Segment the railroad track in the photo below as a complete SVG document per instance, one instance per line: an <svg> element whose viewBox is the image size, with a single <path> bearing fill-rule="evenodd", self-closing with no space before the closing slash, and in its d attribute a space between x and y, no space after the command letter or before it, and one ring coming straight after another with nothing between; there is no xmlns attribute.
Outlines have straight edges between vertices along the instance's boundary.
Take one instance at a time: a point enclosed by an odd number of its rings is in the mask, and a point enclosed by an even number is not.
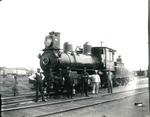
<svg viewBox="0 0 150 117"><path fill-rule="evenodd" d="M6 102L6 101L18 99L26 97L35 97L35 93L36 95L35 91L32 92L20 94L19 96L14 96L2 97L2 101ZM51 93L52 96L54 93Z"/></svg>
<svg viewBox="0 0 150 117"><path fill-rule="evenodd" d="M32 103L33 100L34 102L35 93L32 93L27 95L21 96L12 97L2 98L2 105L5 105L8 109L9 106L8 105L12 106L19 105L27 104L28 102L31 103ZM135 90L135 89L131 89L133 90L129 90L123 91L115 92L112 94L107 94L109 93L105 94L101 94L100 92L101 96L115 95L114 94L118 93L122 93ZM137 90L144 89L146 88L138 88L140 89L136 89Z"/></svg>
<svg viewBox="0 0 150 117"><path fill-rule="evenodd" d="M77 110L82 110L80 109L92 107L98 105L112 102L122 100L126 98L133 97L131 96L139 95L144 93L148 93L148 91L142 91L144 92L139 92L135 94L131 94L127 96L117 97L111 99L101 100L96 99L96 101L92 102L89 101L84 103L82 102L84 104L79 103L81 104L76 104L74 103L70 105L65 105L64 107L58 108L53 111L51 111L37 115L32 116L35 117L48 117L53 116L59 114L66 113L64 112L69 112Z"/></svg>
<svg viewBox="0 0 150 117"><path fill-rule="evenodd" d="M35 94L35 92L31 92L29 93L25 93L18 96L14 96L2 97L3 102L4 101L16 99L27 97L34 96Z"/></svg>
<svg viewBox="0 0 150 117"><path fill-rule="evenodd" d="M6 112L11 111L25 109L32 108L44 106L53 105L66 103L74 101L79 101L89 99L93 97L79 97L81 98L70 99L59 101L50 102L40 103L36 103L32 105L18 107L10 108L6 109L8 108L4 109L2 109L2 112Z"/></svg>
<svg viewBox="0 0 150 117"><path fill-rule="evenodd" d="M33 102L35 98L35 92L33 93L29 93L19 96L15 96L11 97L13 96L9 97L6 97L2 98L2 105L6 105L4 106L9 107L8 105L14 106L18 105L22 105L28 103L29 102L30 104L32 100ZM55 93L51 93L52 97L54 94Z"/></svg>
<svg viewBox="0 0 150 117"><path fill-rule="evenodd" d="M31 110L38 110L37 116L36 114L35 117L41 117L50 115L57 114L70 111L75 110L92 106L100 104L102 104L119 100L130 97L136 95L148 92L148 88L143 88L141 89L132 90L120 92L116 92L112 94L108 94L95 96L87 97L82 97L74 99L59 101L52 102L40 103L32 105L17 107L12 108L2 109L2 111L4 114L9 112L11 111L26 110L30 109L31 112L32 112ZM33 113L28 117L32 116ZM45 108L47 110L49 111L45 111ZM112 97L110 100L110 96ZM38 111L40 110L42 110L42 111Z"/></svg>
<svg viewBox="0 0 150 117"><path fill-rule="evenodd" d="M12 90L8 90L10 91L0 91L0 94L2 94L3 98L12 97L13 97L14 94L13 94ZM18 95L23 95L31 93L35 92L34 91L28 90L25 90L17 92L20 94Z"/></svg>
<svg viewBox="0 0 150 117"><path fill-rule="evenodd" d="M27 94L22 96L10 97L2 98L2 105L5 105L2 107L8 107L6 108L10 107L8 105L12 106L16 106L30 103L33 103L35 95L35 93L29 93ZM133 90L129 90L123 91L115 92L112 94L107 94L109 93L105 94L101 94L101 93L100 91L101 96L104 96L113 95L117 93L122 93L134 90L136 89L131 89ZM144 88L140 88L138 89L135 90L144 89L146 88Z"/></svg>

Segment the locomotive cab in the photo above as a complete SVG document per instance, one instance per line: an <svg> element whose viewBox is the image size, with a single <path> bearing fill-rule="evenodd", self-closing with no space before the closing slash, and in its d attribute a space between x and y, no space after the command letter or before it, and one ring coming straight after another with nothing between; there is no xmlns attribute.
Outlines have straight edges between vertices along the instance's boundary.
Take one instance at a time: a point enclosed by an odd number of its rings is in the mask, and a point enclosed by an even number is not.
<svg viewBox="0 0 150 117"><path fill-rule="evenodd" d="M96 56L101 62L101 70L104 71L109 71L107 70L111 71L115 71L114 64L114 55L116 51L116 50L106 47L93 47L92 50L92 54Z"/></svg>
<svg viewBox="0 0 150 117"><path fill-rule="evenodd" d="M107 87L107 71L111 71L114 75L115 68L114 63L114 55L116 51L116 50L106 47L93 47L92 50L92 55L97 57L99 59L100 63L100 69L102 73L101 76L101 86L103 87Z"/></svg>

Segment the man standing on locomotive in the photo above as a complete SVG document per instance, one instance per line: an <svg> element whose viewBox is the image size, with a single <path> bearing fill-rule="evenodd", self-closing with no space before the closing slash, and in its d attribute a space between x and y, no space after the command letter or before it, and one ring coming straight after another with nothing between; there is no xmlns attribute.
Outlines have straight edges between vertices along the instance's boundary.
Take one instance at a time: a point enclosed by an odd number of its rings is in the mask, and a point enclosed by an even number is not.
<svg viewBox="0 0 150 117"><path fill-rule="evenodd" d="M36 81L35 85L36 91L36 97L35 101L38 102L39 96L39 92L40 92L42 99L42 101L45 101L43 89L43 83L44 75L41 73L39 68L38 68L36 73L29 77L31 79L35 80Z"/></svg>

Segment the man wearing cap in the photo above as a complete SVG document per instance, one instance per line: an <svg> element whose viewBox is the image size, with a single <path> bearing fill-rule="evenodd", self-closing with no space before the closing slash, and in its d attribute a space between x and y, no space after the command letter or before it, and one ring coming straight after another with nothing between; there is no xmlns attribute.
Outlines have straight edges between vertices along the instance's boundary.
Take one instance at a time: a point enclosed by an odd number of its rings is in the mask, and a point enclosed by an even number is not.
<svg viewBox="0 0 150 117"><path fill-rule="evenodd" d="M92 75L93 89L92 93L94 94L98 94L99 90L99 86L101 81L99 74L98 76L98 72L99 71L95 70L95 74Z"/></svg>
<svg viewBox="0 0 150 117"><path fill-rule="evenodd" d="M113 91L113 85L112 76L112 72L110 71L108 71L107 76L108 89L108 93L112 93Z"/></svg>
<svg viewBox="0 0 150 117"><path fill-rule="evenodd" d="M36 73L34 74L30 77L28 78L35 80L36 81L35 85L36 89L36 97L35 101L38 102L39 96L39 91L41 93L42 101L45 101L43 90L43 83L44 75L41 73L39 68L38 68Z"/></svg>
<svg viewBox="0 0 150 117"><path fill-rule="evenodd" d="M73 84L74 84L71 74L71 69L69 68L67 68L67 73L65 79L66 88L67 92L67 98L72 98L73 94Z"/></svg>
<svg viewBox="0 0 150 117"><path fill-rule="evenodd" d="M82 96L84 92L87 97L88 95L88 84L89 74L87 72L85 67L82 75L81 78L81 94Z"/></svg>

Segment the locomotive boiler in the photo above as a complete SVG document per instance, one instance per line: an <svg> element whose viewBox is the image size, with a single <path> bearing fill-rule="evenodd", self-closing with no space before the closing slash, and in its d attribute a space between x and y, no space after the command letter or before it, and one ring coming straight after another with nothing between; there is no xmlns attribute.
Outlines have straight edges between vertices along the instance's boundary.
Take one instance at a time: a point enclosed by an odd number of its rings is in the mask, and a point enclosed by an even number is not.
<svg viewBox="0 0 150 117"><path fill-rule="evenodd" d="M95 69L102 72L101 76L102 86L105 86L107 83L106 77L106 73L107 71L111 71L114 75L115 83L117 80L115 77L119 72L115 72L119 70L118 69L117 64L115 64L114 59L114 55L116 51L116 50L106 47L92 47L89 43L85 43L83 47L84 48L77 47L75 51L73 51L72 46L69 42L64 43L64 47L62 50L60 47L60 33L58 32L50 32L48 36L46 36L44 43L45 44L45 48L43 49L43 53L39 55L41 69L44 71L44 75L46 76L46 79L51 79L50 74L53 74L57 79L58 77L61 79L66 76L65 75L68 67L70 69L74 75L71 76L75 78L76 78L80 77L80 73L81 75L83 71L86 67L86 71L90 74L93 74Z"/></svg>

